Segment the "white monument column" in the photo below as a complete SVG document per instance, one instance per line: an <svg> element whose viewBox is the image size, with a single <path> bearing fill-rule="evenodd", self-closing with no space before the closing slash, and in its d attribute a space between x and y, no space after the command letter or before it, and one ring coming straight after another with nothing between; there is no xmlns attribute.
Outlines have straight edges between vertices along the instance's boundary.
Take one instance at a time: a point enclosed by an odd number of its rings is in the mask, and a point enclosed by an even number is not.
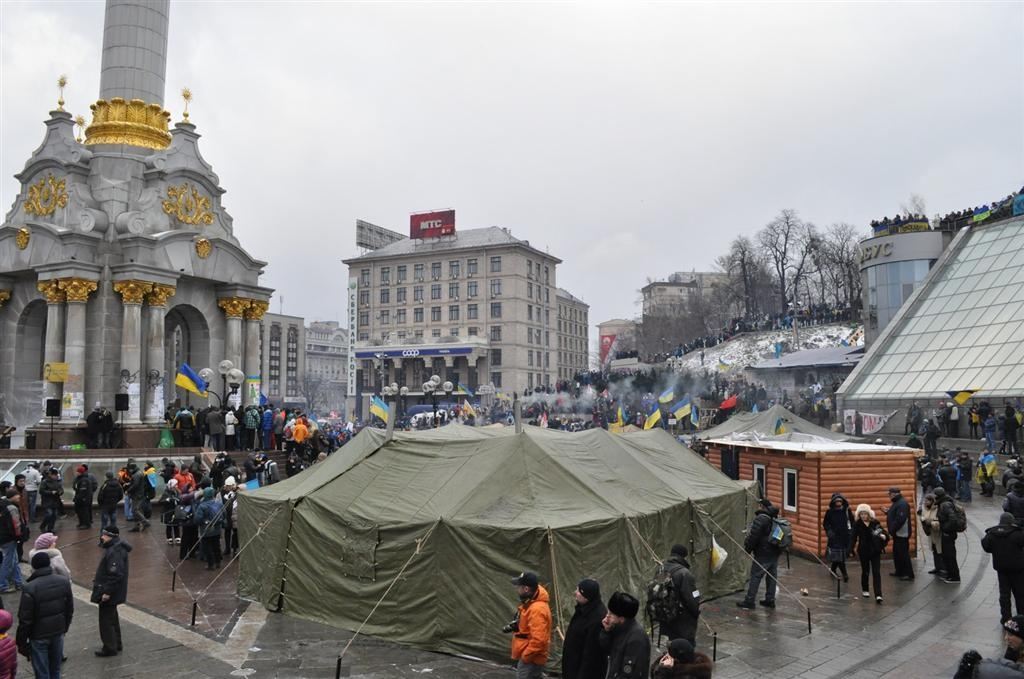
<svg viewBox="0 0 1024 679"><path fill-rule="evenodd" d="M118 393L128 393L128 409L122 416L127 424L141 424L142 386L146 383L145 376L141 374L142 358L142 303L145 295L152 290L153 283L136 280L123 280L113 283L113 290L121 295L123 312L122 333L120 358L121 382Z"/></svg>
<svg viewBox="0 0 1024 679"><path fill-rule="evenodd" d="M167 376L165 372L165 323L167 300L177 292L174 286L153 283L152 290L146 295L147 311L145 339L147 374L145 382L146 388L143 419L147 424L158 424L162 422L166 405L164 391Z"/></svg>
<svg viewBox="0 0 1024 679"><path fill-rule="evenodd" d="M244 311L250 307L251 300L238 297L219 298L218 305L225 313L226 317L225 350L225 359L229 360L237 367L242 366L242 322Z"/></svg>
<svg viewBox="0 0 1024 679"><path fill-rule="evenodd" d="M163 105L164 98L170 0L106 0L103 47L101 63L100 98L109 101L116 97L129 101L137 98L148 104Z"/></svg>
<svg viewBox="0 0 1024 679"><path fill-rule="evenodd" d="M65 293L67 302L64 353L64 360L68 365L68 373L64 385L64 402L62 412L62 422L76 422L87 414L85 399L86 319L86 307L90 293L97 291L97 281L81 278L65 278L57 280L59 289ZM113 404L103 404L108 408Z"/></svg>
<svg viewBox="0 0 1024 679"><path fill-rule="evenodd" d="M66 297L64 292L59 287L57 279L38 282L37 287L47 300L47 318L44 345L44 363L58 363L64 361L64 304ZM44 397L48 399L62 397L62 383L44 381Z"/></svg>
<svg viewBox="0 0 1024 679"><path fill-rule="evenodd" d="M260 331L262 318L270 306L268 301L250 300L250 304L244 312L245 324L245 350L244 363L241 367L245 373L247 382L245 386L244 405L259 405L262 388L262 380L260 346Z"/></svg>

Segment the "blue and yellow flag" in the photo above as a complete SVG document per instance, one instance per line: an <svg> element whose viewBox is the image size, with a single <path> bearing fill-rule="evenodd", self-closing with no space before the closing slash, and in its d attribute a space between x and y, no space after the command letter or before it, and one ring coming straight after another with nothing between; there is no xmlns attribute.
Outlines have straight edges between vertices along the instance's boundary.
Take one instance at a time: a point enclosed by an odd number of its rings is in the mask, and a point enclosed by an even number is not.
<svg viewBox="0 0 1024 679"><path fill-rule="evenodd" d="M692 408L689 397L685 397L676 403L671 407L671 411L676 419L681 419L690 415Z"/></svg>
<svg viewBox="0 0 1024 679"><path fill-rule="evenodd" d="M699 424L699 409L697 405L693 405L691 409L691 422L694 427L697 427Z"/></svg>
<svg viewBox="0 0 1024 679"><path fill-rule="evenodd" d="M674 387L670 387L664 391L658 398L659 403L666 404L671 402L674 398Z"/></svg>
<svg viewBox="0 0 1024 679"><path fill-rule="evenodd" d="M626 423L625 418L624 409L620 403L617 408L617 424L624 427Z"/></svg>
<svg viewBox="0 0 1024 679"><path fill-rule="evenodd" d="M371 414L377 417L386 423L388 422L389 410L388 405L379 396L372 396L369 409Z"/></svg>
<svg viewBox="0 0 1024 679"><path fill-rule="evenodd" d="M724 370L728 369L729 365L725 361L720 358L718 359L718 363L717 365L719 370Z"/></svg>
<svg viewBox="0 0 1024 679"><path fill-rule="evenodd" d="M964 405L978 390L973 390L946 391L946 393L959 405Z"/></svg>
<svg viewBox="0 0 1024 679"><path fill-rule="evenodd" d="M779 417L776 421L773 432L776 435L781 435L787 433L787 429L784 421L782 417Z"/></svg>
<svg viewBox="0 0 1024 679"><path fill-rule="evenodd" d="M458 390L463 392L467 394L471 398L475 397L474 393L469 387L465 385L460 381L457 385Z"/></svg>
<svg viewBox="0 0 1024 679"><path fill-rule="evenodd" d="M474 408L468 399L462 403L462 408L463 412L466 417L470 417L471 416L475 418L477 414Z"/></svg>
<svg viewBox="0 0 1024 679"><path fill-rule="evenodd" d="M187 363L183 363L175 377L175 385L195 394L202 397L206 397L208 385Z"/></svg>
<svg viewBox="0 0 1024 679"><path fill-rule="evenodd" d="M645 421L643 429L648 430L656 426L661 420L661 413L659 405L654 403L652 410L648 415Z"/></svg>

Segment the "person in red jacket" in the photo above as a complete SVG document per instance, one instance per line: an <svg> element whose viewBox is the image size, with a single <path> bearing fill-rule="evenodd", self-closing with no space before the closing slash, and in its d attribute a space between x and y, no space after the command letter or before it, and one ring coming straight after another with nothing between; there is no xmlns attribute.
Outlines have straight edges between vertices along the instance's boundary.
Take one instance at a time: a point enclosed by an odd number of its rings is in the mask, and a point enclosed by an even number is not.
<svg viewBox="0 0 1024 679"><path fill-rule="evenodd" d="M548 659L551 639L551 614L548 591L539 584L538 575L525 571L511 581L517 588L520 601L514 622L506 629L513 632L511 647L511 658L517 661L516 670L516 679L540 679L543 675L543 670Z"/></svg>

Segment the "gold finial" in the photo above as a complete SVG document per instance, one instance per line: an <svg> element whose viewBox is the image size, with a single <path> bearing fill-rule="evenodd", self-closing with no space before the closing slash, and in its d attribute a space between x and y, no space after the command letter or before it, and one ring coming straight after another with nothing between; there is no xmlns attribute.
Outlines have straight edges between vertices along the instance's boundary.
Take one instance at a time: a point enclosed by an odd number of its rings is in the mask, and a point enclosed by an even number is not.
<svg viewBox="0 0 1024 679"><path fill-rule="evenodd" d="M181 92L181 95L185 103L183 115L184 122L188 122L189 118L189 114L188 110L189 104L192 100L192 92L188 87L184 87Z"/></svg>
<svg viewBox="0 0 1024 679"><path fill-rule="evenodd" d="M76 137L76 141L81 144L82 140L82 132L86 124L86 120L85 117L79 114L74 119L75 124L78 128L78 136Z"/></svg>
<svg viewBox="0 0 1024 679"><path fill-rule="evenodd" d="M63 93L64 89L67 84L68 80L67 76L65 74L61 74L58 79L57 82L59 88L58 111L64 111L64 102Z"/></svg>

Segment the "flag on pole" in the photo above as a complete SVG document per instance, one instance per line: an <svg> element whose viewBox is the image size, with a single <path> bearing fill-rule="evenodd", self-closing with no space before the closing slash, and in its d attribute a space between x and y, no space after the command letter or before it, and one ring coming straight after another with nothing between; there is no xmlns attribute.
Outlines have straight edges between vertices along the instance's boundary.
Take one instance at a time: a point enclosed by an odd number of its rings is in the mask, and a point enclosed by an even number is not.
<svg viewBox="0 0 1024 679"><path fill-rule="evenodd" d="M371 414L374 415L386 423L388 423L389 409L386 403L379 396L372 396L369 409Z"/></svg>
<svg viewBox="0 0 1024 679"><path fill-rule="evenodd" d="M648 414L643 427L644 430L648 430L656 426L661 420L661 412L658 404L653 404L652 411Z"/></svg>
<svg viewBox="0 0 1024 679"><path fill-rule="evenodd" d="M691 422L694 427L697 427L699 424L699 409L697 405L693 405L691 409Z"/></svg>
<svg viewBox="0 0 1024 679"><path fill-rule="evenodd" d="M776 435L781 435L787 433L785 423L782 417L779 417L776 421L773 432Z"/></svg>
<svg viewBox="0 0 1024 679"><path fill-rule="evenodd" d="M259 397L259 405L262 406L266 406L269 401L268 397L262 392L260 392Z"/></svg>
<svg viewBox="0 0 1024 679"><path fill-rule="evenodd" d="M676 419L681 419L690 415L692 407L689 397L685 397L671 407L671 411Z"/></svg>
<svg viewBox="0 0 1024 679"><path fill-rule="evenodd" d="M624 410L620 402L617 408L617 424L620 426L625 426L626 423L625 418Z"/></svg>
<svg viewBox="0 0 1024 679"><path fill-rule="evenodd" d="M963 405L979 390L975 389L971 390L947 391L946 393L959 405Z"/></svg>
<svg viewBox="0 0 1024 679"><path fill-rule="evenodd" d="M183 363L176 375L175 380L175 385L195 394L202 397L206 397L208 385L187 363Z"/></svg>
<svg viewBox="0 0 1024 679"><path fill-rule="evenodd" d="M458 390L459 390L467 394L470 398L474 398L475 396L474 392L467 386L466 386L461 381L457 383Z"/></svg>
<svg viewBox="0 0 1024 679"><path fill-rule="evenodd" d="M471 416L475 418L477 414L470 401L467 399L463 404L463 412L466 417L470 417Z"/></svg>
<svg viewBox="0 0 1024 679"><path fill-rule="evenodd" d="M674 398L674 391L673 387L668 387L658 398L658 402L664 404L671 402Z"/></svg>
<svg viewBox="0 0 1024 679"><path fill-rule="evenodd" d="M721 370L725 370L729 368L729 364L728 364L723 360L720 357L718 360L718 369Z"/></svg>

